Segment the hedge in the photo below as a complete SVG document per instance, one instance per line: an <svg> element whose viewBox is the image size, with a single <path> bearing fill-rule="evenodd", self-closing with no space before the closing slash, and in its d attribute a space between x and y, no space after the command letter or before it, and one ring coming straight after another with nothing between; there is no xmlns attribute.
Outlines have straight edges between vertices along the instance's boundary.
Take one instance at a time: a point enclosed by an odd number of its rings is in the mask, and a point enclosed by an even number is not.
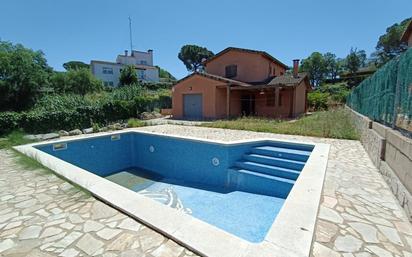
<svg viewBox="0 0 412 257"><path fill-rule="evenodd" d="M124 120L133 117L137 117L139 113L146 111L152 111L157 108L166 108L171 106L171 100L170 96L160 95L147 95L143 96L138 96L133 99L128 101L124 100L115 100L105 101L69 108L52 108L48 110L45 108L39 108L24 112L0 112L0 135L19 128L29 133L45 133L62 129L67 130L90 127L96 123L101 124L105 124L116 121Z"/></svg>

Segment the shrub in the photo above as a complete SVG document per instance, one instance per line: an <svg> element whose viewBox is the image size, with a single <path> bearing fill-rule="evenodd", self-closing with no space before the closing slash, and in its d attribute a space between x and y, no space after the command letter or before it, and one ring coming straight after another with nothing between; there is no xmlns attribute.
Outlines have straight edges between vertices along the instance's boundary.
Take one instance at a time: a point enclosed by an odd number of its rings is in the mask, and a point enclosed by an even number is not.
<svg viewBox="0 0 412 257"><path fill-rule="evenodd" d="M0 112L0 134L3 134L11 131L19 127L21 116L19 113L15 112Z"/></svg>
<svg viewBox="0 0 412 257"><path fill-rule="evenodd" d="M330 99L334 102L341 103L345 103L346 101L347 96L349 95L351 91L348 87L346 83L340 83L336 84L325 84L321 86L320 85L319 91L323 93L326 93L330 95Z"/></svg>
<svg viewBox="0 0 412 257"><path fill-rule="evenodd" d="M134 118L132 118L128 120L128 127L140 127L145 126L145 122L142 121Z"/></svg>
<svg viewBox="0 0 412 257"><path fill-rule="evenodd" d="M311 109L316 110L326 110L328 106L328 99L329 95L328 93L324 93L317 91L312 92L308 93L308 104Z"/></svg>
<svg viewBox="0 0 412 257"><path fill-rule="evenodd" d="M31 110L19 113L13 112L6 112L0 113L0 133L5 133L16 128L21 128L30 133L43 133L63 129L67 130L90 127L94 124L106 124L131 118L136 117L143 112L151 112L158 109L171 107L171 98L169 90L165 90L151 91L143 89L140 85L133 85L114 89L110 92L94 92L85 96L71 94L65 95L53 94L42 97Z"/></svg>

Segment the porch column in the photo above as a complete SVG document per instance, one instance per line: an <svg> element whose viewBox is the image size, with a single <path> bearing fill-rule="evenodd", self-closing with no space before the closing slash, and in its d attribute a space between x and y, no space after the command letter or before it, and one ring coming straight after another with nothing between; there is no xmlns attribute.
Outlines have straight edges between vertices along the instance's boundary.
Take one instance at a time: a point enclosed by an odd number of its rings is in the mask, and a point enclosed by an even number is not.
<svg viewBox="0 0 412 257"><path fill-rule="evenodd" d="M226 89L227 89L226 105L226 115L228 119L230 116L230 92L231 92L230 88L230 84L228 84Z"/></svg>

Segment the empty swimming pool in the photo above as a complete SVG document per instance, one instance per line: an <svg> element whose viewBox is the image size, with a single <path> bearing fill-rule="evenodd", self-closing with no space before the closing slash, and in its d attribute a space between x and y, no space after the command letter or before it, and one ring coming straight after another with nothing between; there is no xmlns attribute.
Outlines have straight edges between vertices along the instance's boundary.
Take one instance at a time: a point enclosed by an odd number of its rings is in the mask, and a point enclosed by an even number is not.
<svg viewBox="0 0 412 257"><path fill-rule="evenodd" d="M252 243L259 243L265 240L295 183L299 180L300 175L314 149L314 145L298 143L268 140L248 141L229 144L186 138L159 135L150 133L126 132L65 141L60 140L52 143L32 145L35 149L87 171L170 208L184 215L188 215Z"/></svg>

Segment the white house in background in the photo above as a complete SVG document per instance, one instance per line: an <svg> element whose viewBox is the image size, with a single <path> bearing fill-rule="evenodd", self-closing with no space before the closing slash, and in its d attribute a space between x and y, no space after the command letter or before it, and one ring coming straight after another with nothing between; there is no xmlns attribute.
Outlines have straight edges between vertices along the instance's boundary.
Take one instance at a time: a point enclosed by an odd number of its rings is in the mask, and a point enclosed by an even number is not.
<svg viewBox="0 0 412 257"><path fill-rule="evenodd" d="M95 76L103 81L105 85L117 87L119 83L119 79L121 71L125 66L130 65L134 65L136 69L139 80L143 82L159 82L159 72L157 68L153 64L153 50L149 50L145 52L133 50L129 56L127 49L123 55L118 55L115 62L100 61L96 60L92 60L90 64L91 70L94 75Z"/></svg>

